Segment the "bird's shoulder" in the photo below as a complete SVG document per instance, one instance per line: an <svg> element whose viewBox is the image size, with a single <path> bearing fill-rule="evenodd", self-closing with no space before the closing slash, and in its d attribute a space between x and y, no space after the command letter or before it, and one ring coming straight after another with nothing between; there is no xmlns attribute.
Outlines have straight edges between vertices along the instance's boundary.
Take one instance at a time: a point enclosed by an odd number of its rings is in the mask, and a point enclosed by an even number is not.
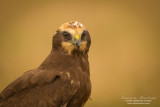
<svg viewBox="0 0 160 107"><path fill-rule="evenodd" d="M3 100L10 97L15 94L29 88L32 88L37 86L44 85L48 83L53 82L58 78L60 78L62 81L67 82L68 78L68 75L65 73L59 71L51 70L33 69L35 70L30 70L21 75L21 76L8 85L0 94L0 100Z"/></svg>

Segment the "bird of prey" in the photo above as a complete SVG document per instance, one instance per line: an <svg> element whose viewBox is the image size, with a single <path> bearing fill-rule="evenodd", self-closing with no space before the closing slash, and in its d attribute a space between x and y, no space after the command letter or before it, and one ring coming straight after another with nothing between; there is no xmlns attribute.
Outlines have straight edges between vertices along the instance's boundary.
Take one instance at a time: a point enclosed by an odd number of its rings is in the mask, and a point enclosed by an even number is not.
<svg viewBox="0 0 160 107"><path fill-rule="evenodd" d="M0 107L83 107L86 102L89 98L91 93L90 70L89 68L88 53L91 43L91 39L89 33L83 24L77 21L72 21L64 23L60 26L56 32L53 37L52 44L52 49L50 53L46 59L42 63L38 68L25 72L24 74L14 81L7 86L0 94Z"/></svg>

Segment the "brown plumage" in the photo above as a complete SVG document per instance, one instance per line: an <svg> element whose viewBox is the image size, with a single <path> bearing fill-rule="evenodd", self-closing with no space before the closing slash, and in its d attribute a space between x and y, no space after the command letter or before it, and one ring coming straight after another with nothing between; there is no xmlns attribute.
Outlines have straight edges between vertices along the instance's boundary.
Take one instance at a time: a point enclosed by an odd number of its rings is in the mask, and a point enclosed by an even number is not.
<svg viewBox="0 0 160 107"><path fill-rule="evenodd" d="M89 32L85 28L80 22L74 21L76 22L68 22L62 25L57 31L53 37L53 44L51 52L41 65L37 68L26 72L21 76L10 84L1 92L0 97L0 107L82 107L86 102L90 96L91 90L90 75L89 70L88 53L91 42Z"/></svg>

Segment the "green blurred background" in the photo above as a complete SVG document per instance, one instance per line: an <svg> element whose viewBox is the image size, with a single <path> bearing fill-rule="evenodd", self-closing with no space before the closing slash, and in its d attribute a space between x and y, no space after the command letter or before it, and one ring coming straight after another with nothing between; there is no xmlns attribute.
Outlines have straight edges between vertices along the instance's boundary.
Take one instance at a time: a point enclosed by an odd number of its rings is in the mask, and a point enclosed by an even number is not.
<svg viewBox="0 0 160 107"><path fill-rule="evenodd" d="M91 98L94 100L89 100L85 106L86 107L125 107L129 106L134 107L160 107L160 2L153 0L130 0L124 1L106 0L92 0L88 1L82 0L34 0L0 0L0 91L2 91L10 82L14 80L27 70L33 69L39 66L49 53L51 49L52 37L55 32L60 25L67 21L74 21L76 20L82 22L90 32L92 40L92 44L90 49L89 56L92 85L92 91ZM150 105L127 105L123 99L122 101L122 96L131 97L135 96L137 97L142 96L146 97L148 96L157 98L153 100Z"/></svg>

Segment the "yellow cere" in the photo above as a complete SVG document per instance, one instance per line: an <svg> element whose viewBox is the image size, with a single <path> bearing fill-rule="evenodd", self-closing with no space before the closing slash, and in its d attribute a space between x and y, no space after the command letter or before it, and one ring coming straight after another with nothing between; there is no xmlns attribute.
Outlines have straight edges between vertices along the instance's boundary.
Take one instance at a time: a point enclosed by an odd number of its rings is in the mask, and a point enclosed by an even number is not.
<svg viewBox="0 0 160 107"><path fill-rule="evenodd" d="M75 36L75 40L81 39L80 38L80 37L77 33Z"/></svg>

